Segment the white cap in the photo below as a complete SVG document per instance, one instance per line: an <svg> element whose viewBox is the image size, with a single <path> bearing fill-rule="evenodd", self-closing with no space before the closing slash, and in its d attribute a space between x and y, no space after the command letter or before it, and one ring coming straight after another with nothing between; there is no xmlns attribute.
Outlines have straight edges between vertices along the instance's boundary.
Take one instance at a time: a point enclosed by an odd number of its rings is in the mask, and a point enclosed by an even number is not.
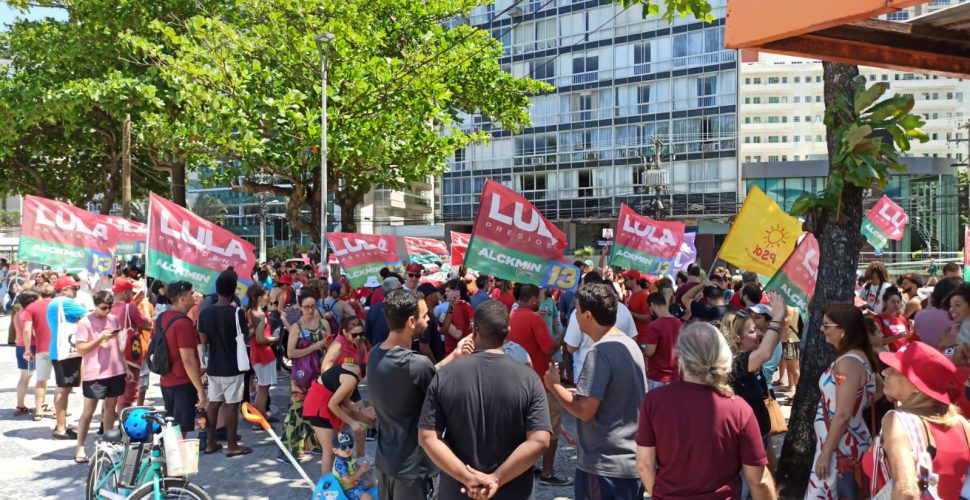
<svg viewBox="0 0 970 500"><path fill-rule="evenodd" d="M382 286L380 281L377 277L373 275L368 277L364 286L368 288L374 288Z"/></svg>

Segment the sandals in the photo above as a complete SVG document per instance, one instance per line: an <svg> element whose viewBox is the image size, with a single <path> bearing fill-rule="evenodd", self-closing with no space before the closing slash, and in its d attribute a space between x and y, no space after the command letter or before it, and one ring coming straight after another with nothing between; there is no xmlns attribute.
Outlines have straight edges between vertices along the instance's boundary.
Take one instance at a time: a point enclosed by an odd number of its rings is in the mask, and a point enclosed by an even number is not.
<svg viewBox="0 0 970 500"><path fill-rule="evenodd" d="M85 456L76 456L73 461L77 464L85 464L89 463L89 458Z"/></svg>
<svg viewBox="0 0 970 500"><path fill-rule="evenodd" d="M241 447L238 451L232 452L226 452L225 455L228 459L229 458L246 455L250 454L254 451L250 448L246 447Z"/></svg>
<svg viewBox="0 0 970 500"><path fill-rule="evenodd" d="M33 413L33 410L29 408L25 407L16 407L15 409L14 416L18 417L32 413Z"/></svg>

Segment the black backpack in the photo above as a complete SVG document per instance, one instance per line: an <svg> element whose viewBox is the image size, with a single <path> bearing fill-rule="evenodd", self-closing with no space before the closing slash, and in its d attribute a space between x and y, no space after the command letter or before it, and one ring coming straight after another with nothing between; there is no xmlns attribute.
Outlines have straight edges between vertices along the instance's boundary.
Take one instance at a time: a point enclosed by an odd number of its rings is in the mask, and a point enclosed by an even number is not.
<svg viewBox="0 0 970 500"><path fill-rule="evenodd" d="M148 347L148 367L151 372L160 375L167 375L171 370L171 365L168 344L166 338L167 331L174 322L180 319L187 318L183 313L178 313L162 327L156 326L156 331ZM177 353L175 361L180 360L180 354Z"/></svg>

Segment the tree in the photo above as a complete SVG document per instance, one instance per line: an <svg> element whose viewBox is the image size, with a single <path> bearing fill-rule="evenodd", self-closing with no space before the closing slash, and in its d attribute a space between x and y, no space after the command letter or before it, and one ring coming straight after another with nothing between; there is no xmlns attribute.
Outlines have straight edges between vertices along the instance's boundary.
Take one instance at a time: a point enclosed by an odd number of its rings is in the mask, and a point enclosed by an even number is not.
<svg viewBox="0 0 970 500"><path fill-rule="evenodd" d="M320 237L320 58L313 36L327 31L336 35L329 52L328 189L342 213L342 230L354 231L353 213L367 192L376 187L396 188L440 174L454 151L489 135L461 121L461 112L480 112L493 123L512 131L528 123L528 95L550 90L549 85L504 73L498 63L502 45L486 32L463 24L449 29L443 21L468 13L480 2L473 0L415 2L408 0L349 0L338 2L319 0L240 0L227 9L205 9L202 14L182 20L183 34L164 22L153 24L164 41L161 45L134 37L130 40L177 92L184 113L192 116L183 132L199 142L211 161L240 166L246 190L288 196L287 217L294 229ZM224 183L241 172L222 168L223 177L212 179ZM261 183L252 179L259 172L275 178L274 183ZM309 206L311 217L300 215Z"/></svg>
<svg viewBox="0 0 970 500"><path fill-rule="evenodd" d="M192 208L192 212L201 217L221 226L225 225L226 220L228 213L228 209L221 200L210 195L202 194L195 201Z"/></svg>

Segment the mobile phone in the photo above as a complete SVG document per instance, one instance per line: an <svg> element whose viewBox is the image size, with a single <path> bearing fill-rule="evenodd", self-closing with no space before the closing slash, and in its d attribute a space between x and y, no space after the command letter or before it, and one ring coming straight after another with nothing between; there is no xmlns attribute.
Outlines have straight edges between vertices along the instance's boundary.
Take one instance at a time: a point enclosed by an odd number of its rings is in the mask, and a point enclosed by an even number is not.
<svg viewBox="0 0 970 500"><path fill-rule="evenodd" d="M119 328L120 329L115 329L111 331L111 335L113 336L117 336L120 333L121 329Z"/></svg>

